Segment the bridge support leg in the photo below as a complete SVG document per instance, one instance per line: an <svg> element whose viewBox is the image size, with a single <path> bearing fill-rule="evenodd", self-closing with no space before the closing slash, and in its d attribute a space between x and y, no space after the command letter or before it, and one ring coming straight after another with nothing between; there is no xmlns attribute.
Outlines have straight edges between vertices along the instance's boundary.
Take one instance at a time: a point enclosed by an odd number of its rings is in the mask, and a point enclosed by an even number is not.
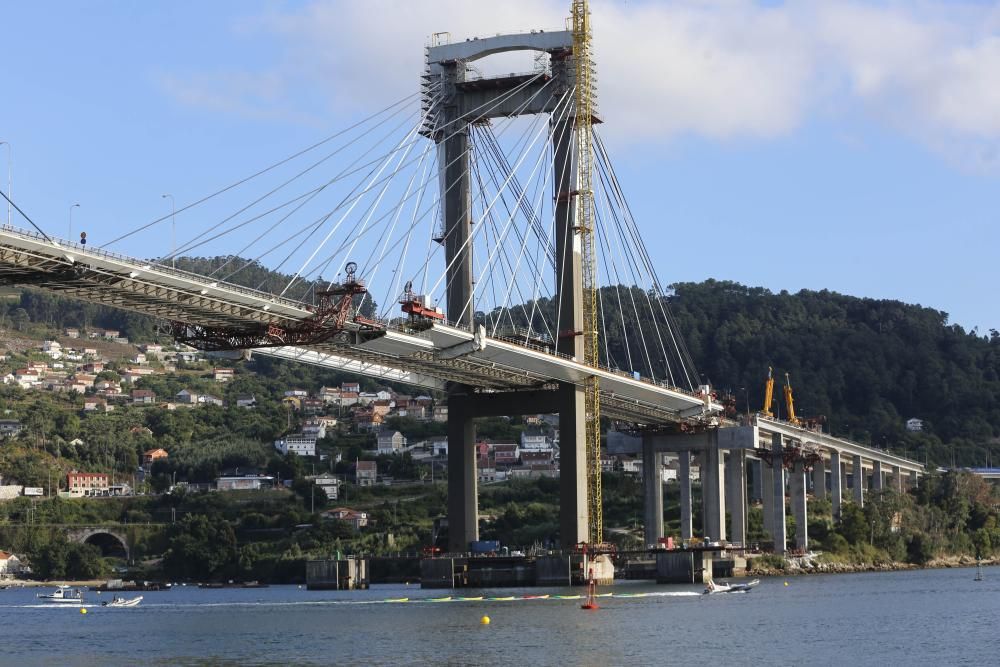
<svg viewBox="0 0 1000 667"><path fill-rule="evenodd" d="M825 461L821 459L815 463L812 472L813 493L815 498L819 500L825 499L827 494L826 473Z"/></svg>
<svg viewBox="0 0 1000 667"><path fill-rule="evenodd" d="M806 491L807 481L803 463L799 461L794 464L793 469L790 473L790 495L793 514L795 521L795 545L797 550L805 552L808 548L807 512L807 495Z"/></svg>
<svg viewBox="0 0 1000 667"><path fill-rule="evenodd" d="M909 475L909 479L908 488L913 489L917 487L919 482L918 481L918 476L916 471L910 471Z"/></svg>
<svg viewBox="0 0 1000 667"><path fill-rule="evenodd" d="M745 450L731 450L728 456L726 474L726 505L730 518L730 529L727 537L730 542L742 545L746 544L746 507L747 503L746 464Z"/></svg>
<svg viewBox="0 0 1000 667"><path fill-rule="evenodd" d="M765 533L772 538L774 537L774 476L772 467L765 461L761 460L760 465L762 489L762 498L763 528Z"/></svg>
<svg viewBox="0 0 1000 667"><path fill-rule="evenodd" d="M863 507L864 503L864 471L861 455L853 455L853 495L854 501L859 507Z"/></svg>
<svg viewBox="0 0 1000 667"><path fill-rule="evenodd" d="M891 487L894 492L899 493L903 493L902 476L899 466L892 466L891 473Z"/></svg>
<svg viewBox="0 0 1000 667"><path fill-rule="evenodd" d="M751 478L750 483L750 488L749 499L755 502L762 501L762 481L761 477L762 473L763 462L758 459L752 459L749 465Z"/></svg>
<svg viewBox="0 0 1000 667"><path fill-rule="evenodd" d="M773 484L772 488L773 502L772 535L774 539L774 554L785 555L787 539L785 518L786 514L785 495L785 473L783 465L783 454L782 435L775 433L772 437L772 454L774 465L772 469L773 475Z"/></svg>
<svg viewBox="0 0 1000 667"><path fill-rule="evenodd" d="M449 551L460 553L469 551L469 542L478 540L478 507L474 425L464 400L453 394L449 397L449 407L447 431L448 443L448 511Z"/></svg>
<svg viewBox="0 0 1000 667"><path fill-rule="evenodd" d="M559 414L560 436L560 541L563 548L568 548L580 542L588 541L587 472L585 426L585 410L583 389L571 384L562 384L560 388L560 409Z"/></svg>
<svg viewBox="0 0 1000 667"><path fill-rule="evenodd" d="M678 478L680 489L680 527L682 540L690 540L693 536L691 465L691 454L687 451L680 451L678 455Z"/></svg>
<svg viewBox="0 0 1000 667"><path fill-rule="evenodd" d="M835 520L840 520L843 497L843 474L839 451L831 450L830 455L831 485L831 500L833 516Z"/></svg>
<svg viewBox="0 0 1000 667"><path fill-rule="evenodd" d="M725 501L724 480L725 476L723 458L723 453L718 449L717 442L713 442L710 446L702 455L701 477L702 481L703 527L703 537L709 537L714 541L725 540Z"/></svg>
<svg viewBox="0 0 1000 667"><path fill-rule="evenodd" d="M882 462L874 459L873 464L871 490L877 492L882 491L884 487L884 481L882 469Z"/></svg>
<svg viewBox="0 0 1000 667"><path fill-rule="evenodd" d="M644 538L647 546L654 545L663 537L663 489L661 468L662 454L654 450L652 441L648 438L643 438L642 448L643 458L644 503Z"/></svg>

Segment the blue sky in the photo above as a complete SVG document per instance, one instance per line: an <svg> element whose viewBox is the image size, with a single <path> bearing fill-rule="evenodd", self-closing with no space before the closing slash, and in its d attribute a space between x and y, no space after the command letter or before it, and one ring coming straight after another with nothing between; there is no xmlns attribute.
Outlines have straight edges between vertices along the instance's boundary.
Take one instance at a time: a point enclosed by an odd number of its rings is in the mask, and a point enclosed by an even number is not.
<svg viewBox="0 0 1000 667"><path fill-rule="evenodd" d="M606 138L664 282L727 279L777 290L829 289L860 296L891 298L938 308L964 327L1000 328L1000 300L995 299L993 273L999 238L996 201L1000 128L1000 14L992 3L972 2L642 2L594 2L594 25ZM66 236L72 203L74 234L84 228L95 244L170 212L163 193L172 193L180 206L276 160L415 90L425 41L432 32L450 29L454 39L506 30L559 27L567 2L370 2L57 2L7 3L1 32L6 54L0 139L13 145L13 198L49 233ZM162 225L113 249L146 257L163 253L170 245L169 228ZM177 217L178 238L189 237L201 222L193 215ZM0 171L5 182L5 147L0 146Z"/></svg>

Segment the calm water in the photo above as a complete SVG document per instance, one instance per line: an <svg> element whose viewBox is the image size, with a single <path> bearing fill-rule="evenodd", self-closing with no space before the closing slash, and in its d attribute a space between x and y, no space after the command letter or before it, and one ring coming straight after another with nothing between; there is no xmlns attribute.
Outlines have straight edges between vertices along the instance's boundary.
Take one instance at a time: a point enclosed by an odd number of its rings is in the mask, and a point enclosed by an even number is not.
<svg viewBox="0 0 1000 667"><path fill-rule="evenodd" d="M147 594L140 608L101 609L99 595L90 593L88 612L37 604L34 589L0 591L0 622L6 631L0 657L1 665L213 665L336 664L359 665L595 665L707 664L724 660L734 664L884 665L996 665L1000 626L1000 568L986 568L984 582L973 582L974 569L806 577L764 580L751 594L700 596L696 586L619 585L609 589L620 595L655 591L656 596L601 599L601 611L583 612L579 600L417 602L413 600L449 594L402 586L381 586L357 593L309 592L292 587L240 590L201 590L189 587ZM493 590L495 596L581 592L577 590ZM407 603L380 603L375 601L409 596ZM491 625L479 625L483 614L491 616ZM465 590L460 593L470 598L483 593Z"/></svg>

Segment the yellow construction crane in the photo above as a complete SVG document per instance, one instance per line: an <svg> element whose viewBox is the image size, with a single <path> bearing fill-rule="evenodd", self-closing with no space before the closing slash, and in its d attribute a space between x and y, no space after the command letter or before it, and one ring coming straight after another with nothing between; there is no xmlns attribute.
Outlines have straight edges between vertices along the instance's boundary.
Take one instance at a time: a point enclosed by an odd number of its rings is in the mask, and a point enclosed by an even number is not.
<svg viewBox="0 0 1000 667"><path fill-rule="evenodd" d="M790 384L790 378L788 373L786 373L786 380L784 388L784 394L787 411L787 421L793 425L798 426L802 423L796 416L794 408L794 402L792 388Z"/></svg>
<svg viewBox="0 0 1000 667"><path fill-rule="evenodd" d="M594 99L590 17L588 0L573 0L572 9L573 57L575 66L575 132L578 174L577 194L577 230L581 240L584 360L587 365L598 366L598 346L597 268L594 227L594 200L592 180L593 164L592 125ZM585 380L585 425L588 490L587 500L588 506L589 544L603 543L603 527L600 447L601 443L599 389L597 376L591 376Z"/></svg>
<svg viewBox="0 0 1000 667"><path fill-rule="evenodd" d="M769 367L767 380L765 386L765 396L763 406L762 415L767 418L773 418L773 413L771 412L771 408L773 401L773 394L774 386L773 371L772 367Z"/></svg>

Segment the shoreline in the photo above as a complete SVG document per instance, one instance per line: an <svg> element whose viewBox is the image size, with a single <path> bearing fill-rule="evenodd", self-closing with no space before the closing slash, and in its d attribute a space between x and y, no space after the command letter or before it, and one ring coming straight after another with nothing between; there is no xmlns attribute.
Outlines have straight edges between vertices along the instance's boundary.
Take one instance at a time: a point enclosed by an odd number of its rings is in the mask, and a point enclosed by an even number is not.
<svg viewBox="0 0 1000 667"><path fill-rule="evenodd" d="M809 557L785 558L788 567L783 568L767 567L747 567L745 576L761 577L804 576L819 574L848 574L857 573L964 568L972 568L978 565L989 566L1000 565L1000 559L992 558L979 561L969 556L937 558L923 565L902 562L882 563L841 563L817 562Z"/></svg>

